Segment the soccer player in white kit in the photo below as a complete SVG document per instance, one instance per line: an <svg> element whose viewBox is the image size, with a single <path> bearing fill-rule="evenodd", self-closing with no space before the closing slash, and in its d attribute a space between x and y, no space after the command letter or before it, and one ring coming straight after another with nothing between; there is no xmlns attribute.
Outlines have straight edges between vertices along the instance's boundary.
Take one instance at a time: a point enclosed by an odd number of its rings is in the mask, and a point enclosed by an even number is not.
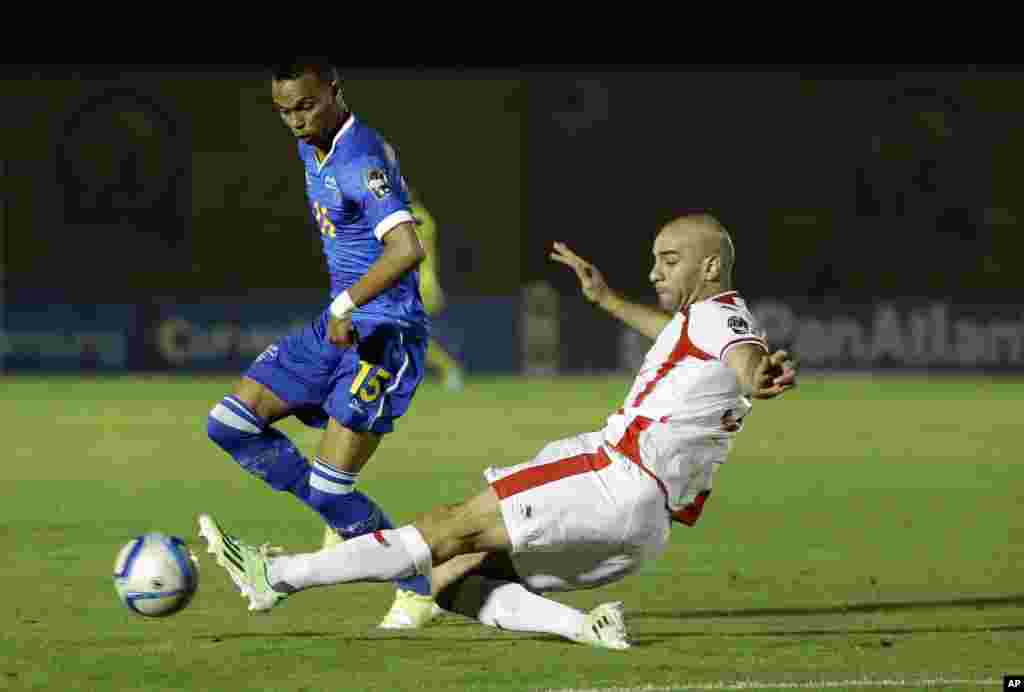
<svg viewBox="0 0 1024 692"><path fill-rule="evenodd" d="M655 341L622 406L609 417L603 430L551 442L533 460L513 467L485 469L488 488L465 503L437 508L409 525L362 536L313 554L273 555L225 533L209 515L200 515L200 534L256 611L268 610L290 594L312 587L341 583L394 580L417 574L432 575L437 602L446 609L503 629L552 633L599 647L621 649L630 646L620 603L605 603L586 614L540 595L547 592L592 588L620 580L663 552L672 520L693 526L711 495L714 472L726 460L733 437L743 428L753 399L773 399L796 385L785 351L770 352L760 328L733 286L734 246L725 228L711 215L695 213L677 218L661 229L654 242L651 280L658 297L659 309L627 301L609 288L600 272L561 243L554 243L551 258L575 270L587 299Z"/></svg>

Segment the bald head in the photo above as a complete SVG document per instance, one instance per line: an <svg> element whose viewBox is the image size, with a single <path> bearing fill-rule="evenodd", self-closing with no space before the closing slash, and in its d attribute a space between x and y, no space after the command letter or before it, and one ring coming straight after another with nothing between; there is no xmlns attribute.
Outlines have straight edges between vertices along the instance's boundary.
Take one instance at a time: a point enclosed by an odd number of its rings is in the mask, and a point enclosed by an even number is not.
<svg viewBox="0 0 1024 692"><path fill-rule="evenodd" d="M661 232L674 240L685 244L694 249L700 258L717 257L721 276L722 289L729 290L732 285L732 272L735 261L735 249L731 238L727 230L713 215L703 213L685 215L674 219L664 226Z"/></svg>
<svg viewBox="0 0 1024 692"><path fill-rule="evenodd" d="M734 247L728 232L716 218L706 213L695 213L679 217L666 224L659 233L654 244L655 266L650 275L663 306L667 308L672 304L684 305L732 288L732 274L735 257Z"/></svg>

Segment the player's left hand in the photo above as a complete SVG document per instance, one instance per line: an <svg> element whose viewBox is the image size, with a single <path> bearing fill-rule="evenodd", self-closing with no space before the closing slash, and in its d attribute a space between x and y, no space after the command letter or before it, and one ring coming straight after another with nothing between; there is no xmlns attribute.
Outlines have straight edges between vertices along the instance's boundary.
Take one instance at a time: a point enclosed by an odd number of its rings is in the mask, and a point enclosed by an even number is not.
<svg viewBox="0 0 1024 692"><path fill-rule="evenodd" d="M358 336L352 324L350 315L340 319L332 316L329 321L327 329L327 338L329 342L338 347L343 348L348 348L357 342Z"/></svg>
<svg viewBox="0 0 1024 692"><path fill-rule="evenodd" d="M758 399L767 399L776 397L796 386L796 372L787 352L780 350L760 360L754 374L754 389L752 396Z"/></svg>

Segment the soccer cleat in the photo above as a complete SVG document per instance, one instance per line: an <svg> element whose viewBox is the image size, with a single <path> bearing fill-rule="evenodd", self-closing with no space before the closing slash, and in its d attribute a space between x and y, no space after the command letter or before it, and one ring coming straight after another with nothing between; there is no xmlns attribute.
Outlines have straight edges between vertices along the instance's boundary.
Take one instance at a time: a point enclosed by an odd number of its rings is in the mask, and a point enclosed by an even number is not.
<svg viewBox="0 0 1024 692"><path fill-rule="evenodd" d="M599 605L586 615L583 628L576 641L597 647L620 650L631 648L624 618L622 602L612 602Z"/></svg>
<svg viewBox="0 0 1024 692"><path fill-rule="evenodd" d="M328 549L343 542L344 540L331 526L327 525L325 528L321 549Z"/></svg>
<svg viewBox="0 0 1024 692"><path fill-rule="evenodd" d="M411 591L399 589L391 608L378 627L382 629L417 629L425 626L443 611L435 602L431 596L424 596Z"/></svg>
<svg viewBox="0 0 1024 692"><path fill-rule="evenodd" d="M424 626L443 612L430 596L422 596L411 591L398 589L391 608L378 627L384 629L417 629ZM326 526L321 549L326 550L341 543L345 540L331 526Z"/></svg>
<svg viewBox="0 0 1024 692"><path fill-rule="evenodd" d="M268 580L269 555L275 551L266 545L257 548L241 542L234 537L224 532L214 519L206 514L201 514L198 519L200 536L207 540L209 553L215 556L217 564L223 567L241 592L242 597L249 600L249 610L256 612L268 611L285 598L288 594L275 591Z"/></svg>

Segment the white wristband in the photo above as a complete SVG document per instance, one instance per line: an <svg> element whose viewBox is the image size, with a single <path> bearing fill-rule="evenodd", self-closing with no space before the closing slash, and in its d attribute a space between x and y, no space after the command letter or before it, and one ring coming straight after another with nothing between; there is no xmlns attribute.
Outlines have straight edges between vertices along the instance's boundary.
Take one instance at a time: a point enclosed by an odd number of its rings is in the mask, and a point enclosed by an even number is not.
<svg viewBox="0 0 1024 692"><path fill-rule="evenodd" d="M342 319L352 312L356 306L349 295L348 291L344 291L333 300L329 308L330 312L335 318Z"/></svg>

